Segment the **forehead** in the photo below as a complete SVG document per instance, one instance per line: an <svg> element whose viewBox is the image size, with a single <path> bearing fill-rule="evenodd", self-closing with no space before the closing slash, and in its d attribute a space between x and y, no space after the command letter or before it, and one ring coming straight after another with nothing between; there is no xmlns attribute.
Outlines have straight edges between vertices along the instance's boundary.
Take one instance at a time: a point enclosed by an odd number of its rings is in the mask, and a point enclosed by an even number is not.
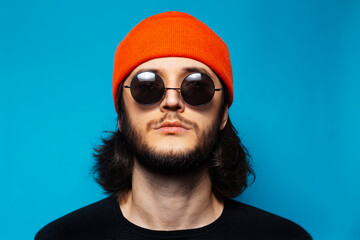
<svg viewBox="0 0 360 240"><path fill-rule="evenodd" d="M158 58L147 61L141 64L134 69L129 76L130 79L135 75L142 71L151 70L155 70L160 73L165 75L168 74L183 74L189 72L201 72L206 74L210 76L214 81L219 81L217 76L213 70L205 64L196 60L188 58L180 57L165 57L163 58Z"/></svg>
<svg viewBox="0 0 360 240"><path fill-rule="evenodd" d="M142 67L146 67L151 66L162 68L161 67L171 68L175 69L182 66L194 66L206 68L210 70L211 70L208 66L203 63L193 59L181 57L165 57L161 58L158 58L152 59L141 64L136 68Z"/></svg>

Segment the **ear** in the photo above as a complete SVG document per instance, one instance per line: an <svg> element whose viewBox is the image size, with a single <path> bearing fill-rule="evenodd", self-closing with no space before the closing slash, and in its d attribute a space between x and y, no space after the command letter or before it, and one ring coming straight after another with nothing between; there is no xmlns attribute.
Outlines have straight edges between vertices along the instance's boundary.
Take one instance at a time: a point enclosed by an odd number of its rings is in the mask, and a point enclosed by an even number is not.
<svg viewBox="0 0 360 240"><path fill-rule="evenodd" d="M227 123L228 119L228 106L226 106L224 110L224 112L220 123L219 128L220 131L224 129Z"/></svg>

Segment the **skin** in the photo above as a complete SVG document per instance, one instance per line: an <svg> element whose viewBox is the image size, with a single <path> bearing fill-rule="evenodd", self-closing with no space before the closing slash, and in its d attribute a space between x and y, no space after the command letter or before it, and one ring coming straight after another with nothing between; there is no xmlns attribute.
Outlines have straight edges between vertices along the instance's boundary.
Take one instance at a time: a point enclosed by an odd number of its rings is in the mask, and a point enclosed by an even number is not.
<svg viewBox="0 0 360 240"><path fill-rule="evenodd" d="M211 190L211 181L207 169L200 169L195 173L178 176L164 176L148 171L134 159L134 166L132 180L132 189L126 197L119 200L120 207L125 218L136 225L145 228L155 230L175 230L199 228L214 222L221 214L223 209L223 202L215 197ZM217 121L222 99L222 92L216 92L211 102L204 106L194 107L187 104L176 90L167 90L164 98L158 103L148 106L140 105L132 98L130 89L124 88L123 95L126 112L129 120L143 138L142 140L155 151L170 154L182 152L188 152L194 149L202 133L208 130L213 123ZM131 80L136 74L148 70L156 70L163 80L166 87L178 88L185 77L193 72L203 72L210 76L213 80L216 88L221 88L221 84L215 73L206 65L193 59L174 57L152 59L136 67L126 80L124 85L130 85ZM228 117L228 112L226 108L220 122L219 131L225 127ZM169 127L160 127L164 122L170 124L179 123L183 126ZM186 123L176 118L176 114L187 120ZM168 116L164 121L158 122L163 116Z"/></svg>

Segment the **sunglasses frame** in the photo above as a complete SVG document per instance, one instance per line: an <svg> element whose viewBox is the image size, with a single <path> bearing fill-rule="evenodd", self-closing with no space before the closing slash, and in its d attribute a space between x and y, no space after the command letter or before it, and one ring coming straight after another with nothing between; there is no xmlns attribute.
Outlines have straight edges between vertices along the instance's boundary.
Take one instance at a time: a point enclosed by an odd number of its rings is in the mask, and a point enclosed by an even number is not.
<svg viewBox="0 0 360 240"><path fill-rule="evenodd" d="M194 72L188 75L182 80L180 88L166 88L163 80L161 77L161 76L154 72L150 71L142 71L144 72L140 72L133 77L131 81L130 85L124 85L121 87L125 88L129 88L132 96L134 100L138 103L142 105L147 106L153 105L160 102L164 99L167 90L176 90L181 96L185 103L186 103L194 107L201 107L206 105L211 102L215 94L215 92L223 90L223 88L215 88L215 84L212 78L206 74L201 72ZM185 80L185 79L194 74L198 74L199 73L206 76L211 80L214 87L213 92L213 94L211 98L208 102L198 105L194 105L189 103L183 98L181 88ZM132 84L135 78L140 74L145 73L145 72L149 72L154 74L159 77L162 82L163 88L163 92L162 96L159 101L153 103L145 104L147 103L142 103L136 100L133 95L132 88Z"/></svg>

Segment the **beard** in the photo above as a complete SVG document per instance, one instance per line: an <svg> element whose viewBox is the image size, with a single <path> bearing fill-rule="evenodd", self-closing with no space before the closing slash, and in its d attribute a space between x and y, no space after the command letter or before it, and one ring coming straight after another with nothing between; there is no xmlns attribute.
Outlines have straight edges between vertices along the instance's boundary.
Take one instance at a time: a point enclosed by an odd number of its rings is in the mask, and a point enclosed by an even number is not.
<svg viewBox="0 0 360 240"><path fill-rule="evenodd" d="M172 175L183 175L195 172L204 168L212 157L214 147L218 138L220 119L213 123L207 130L200 133L197 124L183 118L183 117L176 113L177 114L171 114L171 119L177 119L181 122L184 122L189 125L192 125L197 135L197 142L195 147L191 150L175 151L170 150L167 152L159 152L147 144L133 125L127 118L125 120L126 126L124 130L124 134L127 140L133 154L139 164L149 171L158 174L166 176ZM149 126L157 124L170 118L168 113L163 118L158 121L149 123L147 129L152 128Z"/></svg>

